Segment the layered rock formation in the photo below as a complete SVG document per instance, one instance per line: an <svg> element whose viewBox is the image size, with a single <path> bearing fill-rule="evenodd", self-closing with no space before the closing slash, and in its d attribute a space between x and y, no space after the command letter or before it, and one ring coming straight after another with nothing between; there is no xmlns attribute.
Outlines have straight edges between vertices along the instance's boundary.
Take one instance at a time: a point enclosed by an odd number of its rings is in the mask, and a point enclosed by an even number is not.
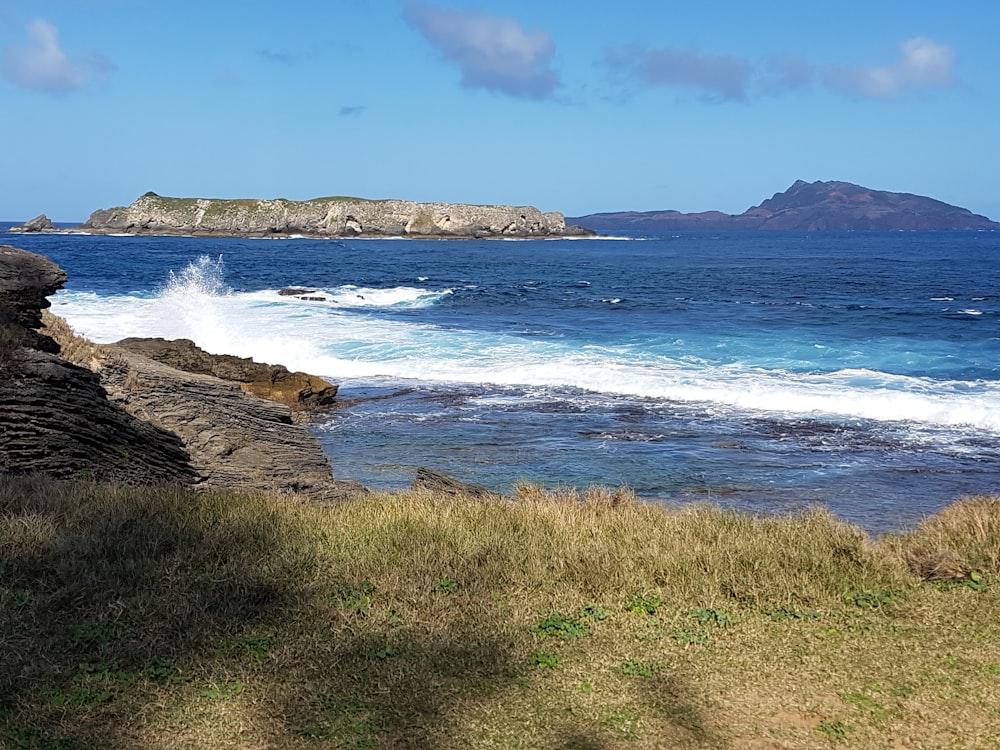
<svg viewBox="0 0 1000 750"><path fill-rule="evenodd" d="M128 338L114 343L114 348L141 355L184 372L207 375L236 383L245 391L266 400L283 404L296 413L309 412L331 407L335 404L338 387L318 377L299 372L291 372L283 366L258 363L252 360L231 355L214 355L206 352L187 339L167 340L160 338Z"/></svg>
<svg viewBox="0 0 1000 750"><path fill-rule="evenodd" d="M537 237L583 236L593 233L579 227L567 227L562 214L555 212L543 213L534 207L491 206L439 203L419 203L397 200L370 200L342 197L320 198L307 201L271 200L222 200L161 197L150 191L128 206L95 211L77 230L98 233L169 234L221 236L252 236L297 235L320 237L412 237L435 238Z"/></svg>
<svg viewBox="0 0 1000 750"><path fill-rule="evenodd" d="M1000 230L1000 224L966 209L918 195L874 190L845 182L806 182L798 180L789 189L736 216L717 211L686 213L675 211L629 212L592 214L572 219L601 232L660 232L684 230L753 230L838 231L961 230Z"/></svg>
<svg viewBox="0 0 1000 750"><path fill-rule="evenodd" d="M7 231L14 233L34 233L53 232L57 231L52 223L44 213L39 215L23 224L12 227Z"/></svg>
<svg viewBox="0 0 1000 750"><path fill-rule="evenodd" d="M139 353L143 346L99 346L74 336L63 320L46 314L46 326L39 332L45 299L62 285L66 274L44 257L0 245L0 473L41 473L62 478L93 478L135 483L176 482L206 487L228 487L301 492L320 499L334 499L363 490L358 484L334 482L325 454L305 426L294 423L288 406L259 398L241 388L242 382L227 382L211 374L187 372ZM186 342L178 346L183 361L241 376L260 367L267 377L300 375L309 382L296 396L293 389L281 386L277 395L294 400L300 409L331 400L335 386L281 369L225 357L213 366L210 356ZM150 352L169 350L165 342L152 342Z"/></svg>
<svg viewBox="0 0 1000 750"><path fill-rule="evenodd" d="M59 348L55 340L39 333L41 309L48 306L46 296L55 292L65 281L65 274L46 258L7 246L0 246L0 473L27 474L40 473L59 478L94 478L139 483L194 482L198 476L178 436L141 421L110 402L98 376L89 370L70 363L58 356Z"/></svg>

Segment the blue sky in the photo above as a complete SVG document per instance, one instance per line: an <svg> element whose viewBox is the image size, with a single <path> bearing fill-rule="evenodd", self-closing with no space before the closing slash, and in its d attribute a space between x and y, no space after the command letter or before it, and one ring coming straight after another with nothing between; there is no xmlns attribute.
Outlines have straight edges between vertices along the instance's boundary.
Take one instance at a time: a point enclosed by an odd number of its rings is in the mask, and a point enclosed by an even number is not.
<svg viewBox="0 0 1000 750"><path fill-rule="evenodd" d="M24 220L44 211L56 221L83 220L92 209L126 204L147 190L175 196L307 198L334 195L454 202L527 204L572 215L618 210L742 211L799 180L847 180L874 188L930 195L1000 220L1000 5L995 0L788 2L544 2L521 0L286 0L282 3L253 0L0 0L0 136L5 147L0 182L0 219Z"/></svg>

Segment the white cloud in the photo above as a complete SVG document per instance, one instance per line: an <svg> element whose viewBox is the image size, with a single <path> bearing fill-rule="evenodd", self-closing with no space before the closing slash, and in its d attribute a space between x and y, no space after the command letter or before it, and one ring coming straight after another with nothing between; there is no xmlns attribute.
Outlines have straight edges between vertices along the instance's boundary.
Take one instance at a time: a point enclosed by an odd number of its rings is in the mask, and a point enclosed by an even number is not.
<svg viewBox="0 0 1000 750"><path fill-rule="evenodd" d="M950 48L922 36L902 42L900 57L889 66L839 65L817 66L802 58L778 57L758 63L735 57L667 47L652 49L635 46L608 53L605 61L612 70L625 73L636 82L649 87L671 87L697 89L714 101L744 100L753 94L775 94L813 89L821 85L849 97L867 99L892 99L911 91L953 86L956 82L952 72L955 56Z"/></svg>
<svg viewBox="0 0 1000 750"><path fill-rule="evenodd" d="M472 88L480 88L521 98L543 99L552 97L560 77L550 66L555 47L548 34L540 30L526 32L515 19L468 11L452 11L421 3L408 5L404 12L407 21L447 58L458 66L462 73L461 85Z"/></svg>
<svg viewBox="0 0 1000 750"><path fill-rule="evenodd" d="M38 19L29 23L26 28L26 42L7 46L0 60L0 71L6 79L15 85L26 89L57 93L65 93L82 90L92 82L105 79L115 67L110 61L99 55L73 61L69 59L60 47L57 28L44 20Z"/></svg>
<svg viewBox="0 0 1000 750"><path fill-rule="evenodd" d="M860 66L837 66L826 69L823 78L824 83L831 88L847 95L858 98L883 99L898 97L908 90L947 87L955 85L952 69L954 62L954 53L950 48L923 37L916 37L901 44L901 56L894 64L882 67Z"/></svg>
<svg viewBox="0 0 1000 750"><path fill-rule="evenodd" d="M672 48L647 49L632 47L621 51L610 53L607 57L608 64L615 68L629 71L647 86L684 87L700 90L712 98L726 100L742 100L747 98L747 87L754 68L748 61L729 56L703 54L698 51Z"/></svg>

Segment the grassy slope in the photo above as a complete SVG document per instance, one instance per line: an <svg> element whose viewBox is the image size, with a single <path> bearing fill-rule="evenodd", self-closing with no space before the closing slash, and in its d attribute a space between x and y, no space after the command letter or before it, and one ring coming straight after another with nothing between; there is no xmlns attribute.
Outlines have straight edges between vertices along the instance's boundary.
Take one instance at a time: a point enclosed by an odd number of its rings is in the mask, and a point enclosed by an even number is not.
<svg viewBox="0 0 1000 750"><path fill-rule="evenodd" d="M910 534L874 542L821 510L790 518L753 518L706 507L673 510L631 501L627 494L596 491L582 499L523 489L515 505L448 500L420 494L379 495L329 508L295 498L63 484L0 478L0 743L15 748L361 748L396 747L655 748L988 748L1000 744L1000 499L958 503ZM910 569L956 581L925 582Z"/></svg>

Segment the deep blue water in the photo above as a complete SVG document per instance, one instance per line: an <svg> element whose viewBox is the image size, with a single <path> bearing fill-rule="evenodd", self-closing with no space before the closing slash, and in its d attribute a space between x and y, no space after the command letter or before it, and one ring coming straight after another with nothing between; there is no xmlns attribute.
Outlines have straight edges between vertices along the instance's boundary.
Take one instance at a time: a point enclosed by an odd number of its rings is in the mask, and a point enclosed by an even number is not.
<svg viewBox="0 0 1000 750"><path fill-rule="evenodd" d="M6 242L51 256L70 276L53 305L79 332L101 342L136 334L191 338L204 347L314 372L341 383L343 397L384 396L320 418L314 426L339 477L354 478L374 487L405 487L420 464L502 491L521 480L550 485L627 484L647 498L681 502L705 499L754 511L783 512L817 501L874 532L904 526L966 493L1000 492L1000 233L690 233L630 240L468 241L370 240L269 240L9 235ZM279 296L279 288L306 287L323 302Z"/></svg>

